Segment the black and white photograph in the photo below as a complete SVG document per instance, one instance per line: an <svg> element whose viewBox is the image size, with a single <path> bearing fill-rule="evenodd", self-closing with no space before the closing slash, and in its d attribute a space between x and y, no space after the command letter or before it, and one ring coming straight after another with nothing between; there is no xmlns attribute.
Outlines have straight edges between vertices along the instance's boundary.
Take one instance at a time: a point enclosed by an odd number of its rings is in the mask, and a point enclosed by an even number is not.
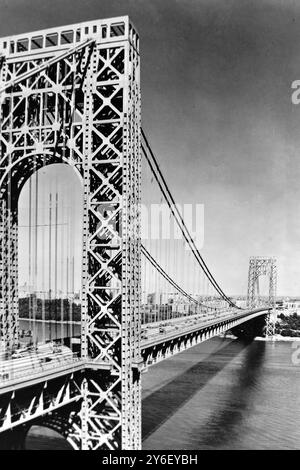
<svg viewBox="0 0 300 470"><path fill-rule="evenodd" d="M0 0L0 451L71 450L94 451L99 465L199 465L204 451L299 450L300 441L300 0Z"/></svg>

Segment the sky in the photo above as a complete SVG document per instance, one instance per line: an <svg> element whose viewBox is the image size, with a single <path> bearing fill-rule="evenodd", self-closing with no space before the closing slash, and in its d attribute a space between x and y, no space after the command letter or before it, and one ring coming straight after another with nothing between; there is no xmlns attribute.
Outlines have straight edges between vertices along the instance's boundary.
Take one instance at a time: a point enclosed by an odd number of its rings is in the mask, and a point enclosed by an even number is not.
<svg viewBox="0 0 300 470"><path fill-rule="evenodd" d="M61 292L65 295L80 291L81 287L82 207L82 197L83 193L81 180L69 165L53 164L40 169L26 182L21 192L18 205L19 239L18 276L20 296L36 290L40 297L48 298L50 289L53 297ZM38 204L36 205L36 194L38 194Z"/></svg>
<svg viewBox="0 0 300 470"><path fill-rule="evenodd" d="M291 100L291 83L300 78L300 3L292 0L105 0L0 0L0 36L7 35L100 18L129 15L140 35L142 103L142 115L143 125L176 200L181 203L204 204L205 221L203 255L222 288L228 294L246 293L249 256L275 256L278 261L278 294L283 295L300 295L300 131L300 105L294 105Z"/></svg>

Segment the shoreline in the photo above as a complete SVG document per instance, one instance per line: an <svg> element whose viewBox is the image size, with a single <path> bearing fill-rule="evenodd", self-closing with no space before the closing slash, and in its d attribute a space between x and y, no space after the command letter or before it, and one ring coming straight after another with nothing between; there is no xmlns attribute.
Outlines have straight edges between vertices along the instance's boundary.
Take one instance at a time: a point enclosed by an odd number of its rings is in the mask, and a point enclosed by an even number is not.
<svg viewBox="0 0 300 470"><path fill-rule="evenodd" d="M36 322L42 323L65 324L67 325L68 324L80 325L82 323L79 321L56 320L52 320L34 319L19 317L19 320L31 322L35 321Z"/></svg>
<svg viewBox="0 0 300 470"><path fill-rule="evenodd" d="M266 337L256 337L255 340L258 341L264 341L271 342L269 341L278 342L292 342L296 341L298 342L300 341L300 337L293 337L287 336L275 335L275 336L270 338Z"/></svg>
<svg viewBox="0 0 300 470"><path fill-rule="evenodd" d="M300 342L300 337L292 337L288 336L274 335L274 337L264 337L258 336L254 338L254 341L276 342L292 342L297 341L295 342ZM226 335L227 334L221 334L220 337L225 338L233 339L237 339L236 336L230 334Z"/></svg>

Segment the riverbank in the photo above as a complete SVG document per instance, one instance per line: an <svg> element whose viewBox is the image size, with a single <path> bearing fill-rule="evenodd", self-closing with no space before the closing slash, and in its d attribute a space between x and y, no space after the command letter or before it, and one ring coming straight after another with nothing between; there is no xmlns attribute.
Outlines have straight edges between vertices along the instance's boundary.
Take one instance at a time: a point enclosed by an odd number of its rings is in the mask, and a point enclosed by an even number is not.
<svg viewBox="0 0 300 470"><path fill-rule="evenodd" d="M293 342L295 341L300 342L300 337L296 337L282 336L278 334L275 335L271 337L264 337L258 336L254 338L254 341L263 341L268 342L273 341L279 342L277 341L284 342ZM224 333L219 335L221 338L236 339L236 336L229 334Z"/></svg>
<svg viewBox="0 0 300 470"><path fill-rule="evenodd" d="M277 335L272 336L274 337L259 337L255 338L255 340L260 341L272 341L289 342L293 342L297 341L298 342L300 341L300 337L293 337Z"/></svg>
<svg viewBox="0 0 300 470"><path fill-rule="evenodd" d="M70 325L80 325L81 323L80 321L76 321L60 320L50 320L44 319L46 320L40 319L34 319L34 322L43 323L59 324ZM31 322L33 322L33 320L32 318L28 318L20 317L19 320Z"/></svg>

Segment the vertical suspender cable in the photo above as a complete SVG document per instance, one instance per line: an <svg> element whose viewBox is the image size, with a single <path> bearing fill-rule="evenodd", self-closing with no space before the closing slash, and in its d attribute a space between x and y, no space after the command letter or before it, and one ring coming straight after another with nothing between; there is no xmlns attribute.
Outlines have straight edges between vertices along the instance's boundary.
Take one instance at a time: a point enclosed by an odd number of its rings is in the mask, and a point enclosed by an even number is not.
<svg viewBox="0 0 300 470"><path fill-rule="evenodd" d="M74 319L74 270L74 239L73 232L74 234L73 220L71 219L72 226L72 228L70 223L70 227L71 228L70 233L71 255L70 260L71 264L70 268L71 270L70 274L71 278L71 313L72 323ZM74 336L74 328L72 328L72 333Z"/></svg>
<svg viewBox="0 0 300 470"><path fill-rule="evenodd" d="M70 329L70 316L69 297L69 256L67 256L66 263L66 298L67 320L67 325L66 336L69 341L70 341L70 345L72 345ZM68 227L67 225L67 229L68 231Z"/></svg>
<svg viewBox="0 0 300 470"><path fill-rule="evenodd" d="M42 223L43 225L41 229L42 231L42 257L41 255L42 263L42 271L41 292L41 298L42 306L41 304L42 312L42 342L45 343L46 339L46 331L45 326L46 328L45 317L45 253L45 222L46 224L45 217L45 203L44 192L43 194L43 202Z"/></svg>
<svg viewBox="0 0 300 470"><path fill-rule="evenodd" d="M73 336L73 314L72 316L73 310L72 304L73 300L71 294L71 262L72 256L71 235L71 223L70 210L70 206L68 209L68 244L69 248L68 267L68 293L69 311L70 331L70 338L74 337Z"/></svg>
<svg viewBox="0 0 300 470"><path fill-rule="evenodd" d="M71 268L71 282L72 300L71 309L72 315L72 319L74 319L75 297L75 284L74 275L75 271L74 258L74 254L73 254L72 253ZM74 328L73 330L73 335L74 333ZM74 253L74 250L73 252Z"/></svg>
<svg viewBox="0 0 300 470"><path fill-rule="evenodd" d="M57 341L58 337L58 317L57 306L58 302L57 295L57 257L58 253L57 251L58 223L58 194L56 191L55 204L55 233L54 248L55 252L54 265L54 295L55 317L55 338Z"/></svg>
<svg viewBox="0 0 300 470"><path fill-rule="evenodd" d="M51 290L52 282L51 284L52 268L52 257L51 253L52 245L52 195L50 191L49 198L49 270L48 272L49 276L48 280L49 288L49 319L49 336L50 342L52 339L52 323L51 325L52 317L52 295Z"/></svg>
<svg viewBox="0 0 300 470"><path fill-rule="evenodd" d="M61 249L60 253L61 259L61 267L60 272L61 290L60 309L61 315L60 313L61 331L61 344L63 344L64 340L65 333L64 332L64 281L63 276L64 278L64 255L65 251L64 236L64 209L65 208L61 207L61 215L62 223L60 233L60 238L61 240L60 245Z"/></svg>
<svg viewBox="0 0 300 470"><path fill-rule="evenodd" d="M35 336L35 342L37 342L39 338L38 337L38 325L36 324L37 312L38 293L37 284L38 277L37 276L37 271L38 267L37 262L38 232L38 173L36 167L36 159L35 162L35 221L34 254L34 277L35 293L34 302L33 321L33 325Z"/></svg>
<svg viewBox="0 0 300 470"><path fill-rule="evenodd" d="M28 245L29 243L28 252L28 270L29 268L28 275L28 291L29 295L28 304L29 329L31 329L31 316L32 310L31 312L32 307L31 300L31 279L32 275L31 270L31 243L32 214L31 206L32 198L32 181L30 177L29 182L29 200L28 221Z"/></svg>

